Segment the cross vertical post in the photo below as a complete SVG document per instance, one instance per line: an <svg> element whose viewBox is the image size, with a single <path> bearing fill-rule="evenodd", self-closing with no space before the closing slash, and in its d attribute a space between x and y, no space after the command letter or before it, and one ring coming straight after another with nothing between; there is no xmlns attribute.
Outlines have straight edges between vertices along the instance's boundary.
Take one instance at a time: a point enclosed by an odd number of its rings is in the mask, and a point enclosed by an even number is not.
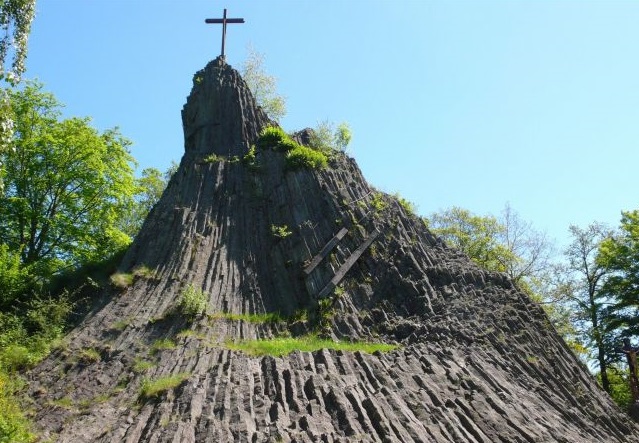
<svg viewBox="0 0 639 443"><path fill-rule="evenodd" d="M225 55L225 43L226 27L227 23L245 23L243 18L227 18L227 10L225 7L223 14L223 19L205 19L205 23L210 24L222 24L222 39L221 56L224 57Z"/></svg>

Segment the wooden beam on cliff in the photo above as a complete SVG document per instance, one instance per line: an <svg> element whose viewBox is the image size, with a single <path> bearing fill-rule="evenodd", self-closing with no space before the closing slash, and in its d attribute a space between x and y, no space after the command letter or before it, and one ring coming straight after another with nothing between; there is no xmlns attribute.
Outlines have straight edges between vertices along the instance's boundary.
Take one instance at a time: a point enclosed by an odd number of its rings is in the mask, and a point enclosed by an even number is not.
<svg viewBox="0 0 639 443"><path fill-rule="evenodd" d="M205 19L205 23L210 24L222 24L222 39L221 56L224 57L225 55L225 43L226 27L227 23L245 23L244 18L227 18L227 10L225 7L223 15L223 18L219 19Z"/></svg>

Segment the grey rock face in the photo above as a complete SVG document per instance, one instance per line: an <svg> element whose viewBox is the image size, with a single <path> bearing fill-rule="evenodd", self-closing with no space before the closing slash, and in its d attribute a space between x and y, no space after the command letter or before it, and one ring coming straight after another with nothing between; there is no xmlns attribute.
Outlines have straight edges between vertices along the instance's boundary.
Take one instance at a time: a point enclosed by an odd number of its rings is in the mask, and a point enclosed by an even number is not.
<svg viewBox="0 0 639 443"><path fill-rule="evenodd" d="M283 153L259 149L254 165L241 160L269 120L258 107L236 71L217 60L195 75L193 90L183 110L185 153L179 168L122 262L121 272L130 272L143 265L151 269L125 289L112 288L101 294L111 300L86 318L61 347L30 374L30 389L42 435L60 442L634 442L638 428L609 399L553 330L542 310L503 276L479 269L457 251L448 248L391 197L377 192L365 181L353 160L337 153L325 170L286 170ZM372 354L338 351L296 352L284 357L253 357L227 348L228 340L268 338L286 334L302 334L314 329L320 293L332 302L333 315L325 316L320 332L335 339L379 341L401 345L393 352ZM187 320L176 308L183 290L190 285L206 293L209 315ZM291 317L306 309L309 320L263 323L225 317L219 313L275 313ZM140 395L142 388L172 375L177 382L157 395ZM285 227L290 235L274 235L274 227Z"/></svg>

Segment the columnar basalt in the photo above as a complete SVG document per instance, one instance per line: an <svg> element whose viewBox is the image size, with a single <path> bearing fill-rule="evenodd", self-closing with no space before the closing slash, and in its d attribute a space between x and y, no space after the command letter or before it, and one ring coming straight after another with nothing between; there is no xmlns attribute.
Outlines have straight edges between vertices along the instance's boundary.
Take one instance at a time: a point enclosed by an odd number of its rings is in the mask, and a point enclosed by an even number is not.
<svg viewBox="0 0 639 443"><path fill-rule="evenodd" d="M137 276L128 288L106 288L98 295L108 299L68 335L66 342L30 374L30 390L43 436L59 442L234 442L238 441L363 442L638 442L636 425L599 389L591 375L556 334L542 310L502 275L484 271L431 234L421 221L391 197L375 190L365 181L354 160L341 153L333 153L328 169L287 169L284 152L257 148L255 161L244 160L263 127L273 124L257 105L239 74L219 59L195 75L193 89L182 112L186 149L179 168L121 263L120 272L131 272L143 266L151 270ZM230 341L314 334L337 339L398 344L394 351L374 354L329 350L260 357L229 349ZM185 316L179 309L180 298L188 286L206 294L207 315ZM278 314L267 322L248 314Z"/></svg>

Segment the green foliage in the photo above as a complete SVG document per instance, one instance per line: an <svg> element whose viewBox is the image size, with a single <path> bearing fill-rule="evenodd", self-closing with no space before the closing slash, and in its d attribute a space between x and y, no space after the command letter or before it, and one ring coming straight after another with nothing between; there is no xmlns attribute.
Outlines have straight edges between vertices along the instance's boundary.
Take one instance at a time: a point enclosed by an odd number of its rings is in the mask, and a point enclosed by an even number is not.
<svg viewBox="0 0 639 443"><path fill-rule="evenodd" d="M350 143L352 138L352 133L349 126L345 121L336 126L333 123L326 120L319 123L313 130L310 142L310 146L321 151L345 151L347 147Z"/></svg>
<svg viewBox="0 0 639 443"><path fill-rule="evenodd" d="M118 272L113 274L110 278L111 283L118 288L124 289L132 285L134 280L134 275L131 273L124 273Z"/></svg>
<svg viewBox="0 0 639 443"><path fill-rule="evenodd" d="M601 244L598 262L610 275L602 288L602 293L607 297L615 300L609 311L610 326L624 336L639 336L639 210L634 211L623 212L618 234L608 236Z"/></svg>
<svg viewBox="0 0 639 443"><path fill-rule="evenodd" d="M154 379L143 379L139 397L142 400L158 398L167 392L174 389L184 383L191 375L191 373L180 373L176 374Z"/></svg>
<svg viewBox="0 0 639 443"><path fill-rule="evenodd" d="M256 151L255 145L252 145L249 149L249 151L242 158L242 163L247 166L250 170L254 170L254 171L259 169L259 166L257 162Z"/></svg>
<svg viewBox="0 0 639 443"><path fill-rule="evenodd" d="M65 296L57 300L34 297L29 301L23 304L19 315L6 312L0 312L0 442L31 442L36 438L31 434L29 421L24 415L20 400L23 383L17 372L23 370L29 369L39 362L49 353L55 342L61 337L71 307Z"/></svg>
<svg viewBox="0 0 639 443"><path fill-rule="evenodd" d="M86 348L81 351L79 356L79 360L85 364L89 364L97 362L101 360L101 356L100 354L96 349L92 348Z"/></svg>
<svg viewBox="0 0 639 443"><path fill-rule="evenodd" d="M402 197L399 193L392 194L397 200L400 205L408 214L415 215L417 209L415 204L408 200Z"/></svg>
<svg viewBox="0 0 639 443"><path fill-rule="evenodd" d="M209 318L212 320L219 319L224 319L234 321L244 321L250 323L258 324L275 323L279 323L286 320L278 313L263 313L259 314L255 313L251 314L219 313L209 314Z"/></svg>
<svg viewBox="0 0 639 443"><path fill-rule="evenodd" d="M39 276L46 278L65 268L109 255L130 242L129 237L118 228L118 222L132 199L135 189L132 166L133 160L128 151L129 142L114 128L100 133L89 125L89 118L60 119L60 105L52 95L42 91L42 86L36 83L28 83L23 89L9 91L16 131L11 146L16 152L2 157L5 163L4 189L0 197L3 213L0 223L0 243L21 254L21 262Z"/></svg>
<svg viewBox="0 0 639 443"><path fill-rule="evenodd" d="M600 245L611 235L610 229L600 223L593 223L584 229L571 225L570 230L572 240L565 250L566 264L558 269L555 281L554 296L557 302L568 306L571 311L572 322L575 328L577 340L585 345L589 352L587 358L596 363L600 372L602 387L610 393L610 387L607 369L610 361L607 355L613 355L612 349L615 347L613 334L608 329L608 318L606 306L609 302L608 298L601 288L608 277L608 272L601 264L601 260L599 256Z"/></svg>
<svg viewBox="0 0 639 443"><path fill-rule="evenodd" d="M0 371L0 442L5 443L29 443L35 441L35 436L30 432L31 425L29 421L25 416L19 400L19 391L22 385L17 382L15 378L10 378L7 374Z"/></svg>
<svg viewBox="0 0 639 443"><path fill-rule="evenodd" d="M109 277L110 282L115 286L122 289L126 288L132 285L136 277L141 278L153 278L155 274L153 270L144 265L136 267L131 273L116 272Z"/></svg>
<svg viewBox="0 0 639 443"><path fill-rule="evenodd" d="M179 311L185 316L191 319L201 314L205 313L208 302L208 297L201 289L197 289L190 284L182 291L179 304Z"/></svg>
<svg viewBox="0 0 639 443"><path fill-rule="evenodd" d="M279 147L283 144L287 144L292 141L289 135L281 128L277 126L268 126L261 130L257 143L257 146L261 148L261 149L272 148L283 150L285 149Z"/></svg>
<svg viewBox="0 0 639 443"><path fill-rule="evenodd" d="M177 345L176 344L173 340L169 339L158 339L152 344L150 348L150 352L151 354L155 354L163 350L170 350L175 349Z"/></svg>
<svg viewBox="0 0 639 443"><path fill-rule="evenodd" d="M118 223L118 228L125 233L131 238L135 237L141 228L148 214L161 197L167 185L170 178L177 168L177 164L173 162L169 169L163 173L155 168L145 168L142 172L140 177L135 179L135 192L133 198L129 202Z"/></svg>
<svg viewBox="0 0 639 443"><path fill-rule="evenodd" d="M276 78L266 73L264 69L264 55L255 51L252 47L249 47L247 57L240 70L242 76L252 93L257 103L267 114L271 118L278 122L286 113L285 98L276 92Z"/></svg>
<svg viewBox="0 0 639 443"><path fill-rule="evenodd" d="M233 350L238 350L253 356L260 356L267 355L279 357L289 354L294 351L313 352L322 349L330 349L351 352L363 352L367 353L382 352L388 352L397 348L397 346L383 343L378 343L358 341L352 342L334 341L320 338L314 335L299 337L282 337L270 339L254 340L248 340L236 342L227 342L226 347Z"/></svg>
<svg viewBox="0 0 639 443"><path fill-rule="evenodd" d="M203 162L206 163L216 163L224 160L224 158L215 154L216 153L213 153L203 158Z"/></svg>
<svg viewBox="0 0 639 443"><path fill-rule="evenodd" d="M290 231L287 225L280 225L282 226L275 225L271 225L271 233L274 237L282 239L292 235L292 231Z"/></svg>
<svg viewBox="0 0 639 443"><path fill-rule="evenodd" d="M386 209L387 205L386 201L385 201L382 193L376 192L378 193L373 194L373 196L370 204L373 210L377 213L379 213Z"/></svg>
<svg viewBox="0 0 639 443"><path fill-rule="evenodd" d="M7 245L0 244L0 308L8 306L27 290L29 286L31 278L28 268L22 266L19 253L10 250Z"/></svg>
<svg viewBox="0 0 639 443"><path fill-rule="evenodd" d="M324 153L305 146L298 145L287 153L286 160L287 166L291 169L307 168L312 169L320 169L326 167L328 163L328 157Z"/></svg>
<svg viewBox="0 0 639 443"><path fill-rule="evenodd" d="M305 168L318 169L326 167L328 163L328 159L327 155L320 151L305 146L301 146L293 140L280 127L266 127L261 131L257 144L261 149L272 148L281 152L286 152L286 165L291 169Z"/></svg>
<svg viewBox="0 0 639 443"><path fill-rule="evenodd" d="M506 262L517 260L515 254L506 247L500 240L505 231L505 227L493 216L478 216L465 209L454 207L443 212L432 214L429 218L429 227L437 235L443 238L449 245L457 248L464 252L474 261L488 270L502 272L506 271Z"/></svg>
<svg viewBox="0 0 639 443"><path fill-rule="evenodd" d="M140 359L136 359L134 362L132 370L137 373L143 373L156 366L155 363L146 360Z"/></svg>
<svg viewBox="0 0 639 443"><path fill-rule="evenodd" d="M610 388L609 393L612 398L619 407L625 410L628 410L632 403L632 394L630 390L629 379L629 373L627 369L624 365L616 364L618 365L612 365L608 368L607 375L608 381ZM602 376L601 372L597 372L595 376L598 382L602 385Z"/></svg>

